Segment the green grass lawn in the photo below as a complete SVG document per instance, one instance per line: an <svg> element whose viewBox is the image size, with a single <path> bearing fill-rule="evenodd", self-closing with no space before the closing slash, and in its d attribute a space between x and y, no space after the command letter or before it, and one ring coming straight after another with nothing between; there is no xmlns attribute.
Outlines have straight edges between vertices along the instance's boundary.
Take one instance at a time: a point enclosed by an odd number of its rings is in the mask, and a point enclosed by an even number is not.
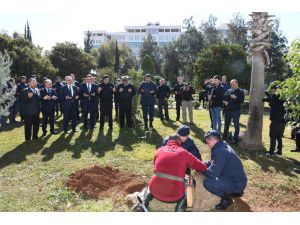
<svg viewBox="0 0 300 225"><path fill-rule="evenodd" d="M65 135L61 132L57 135L50 135L28 143L24 143L24 128L20 126L0 133L0 211L128 211L129 209L124 200L124 196L115 196L120 200L106 199L96 201L83 195L74 193L64 187L64 183L70 174L80 169L94 165L108 165L142 176L146 182L152 174L152 160L156 149L161 143L162 138L174 132L182 123L173 121L165 123L156 118L151 139L138 139L145 134L141 123L134 129L125 129L120 131L115 122L113 131L109 132L106 126L103 132L99 132L99 123L94 132L85 132L81 130L82 124L79 125L79 132ZM296 211L300 209L300 181L299 176L291 172L295 166L293 160L300 160L300 154L290 152L295 146L295 142L290 139L290 131L287 127L283 141L284 145L283 157L267 158L262 154L265 149L259 152L246 152L234 146L242 159L249 181L243 201L254 211ZM207 110L195 110L194 115L196 126L193 126L191 134L199 148L205 160L210 158L209 150L203 142L203 135L209 128L210 122ZM265 114L263 138L266 150L269 146L268 130L269 122L268 115ZM241 130L244 130L248 115L241 115ZM171 109L170 118L175 118L175 110Z"/></svg>

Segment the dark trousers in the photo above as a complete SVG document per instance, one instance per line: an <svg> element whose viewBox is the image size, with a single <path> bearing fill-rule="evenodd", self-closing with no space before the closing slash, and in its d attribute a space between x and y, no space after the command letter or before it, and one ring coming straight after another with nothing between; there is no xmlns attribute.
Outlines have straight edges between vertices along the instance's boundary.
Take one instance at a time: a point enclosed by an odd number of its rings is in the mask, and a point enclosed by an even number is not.
<svg viewBox="0 0 300 225"><path fill-rule="evenodd" d="M17 106L16 101L9 109L9 123L12 124L17 121L14 119L16 118L17 112Z"/></svg>
<svg viewBox="0 0 300 225"><path fill-rule="evenodd" d="M297 127L297 131L295 135L296 145L296 149L300 151L300 128L298 129Z"/></svg>
<svg viewBox="0 0 300 225"><path fill-rule="evenodd" d="M187 207L187 201L185 197L181 199L180 199L175 203L177 203L176 205L175 212L185 212ZM147 195L144 203L147 208L148 208L150 201L152 201L154 198L154 196L149 192Z"/></svg>
<svg viewBox="0 0 300 225"><path fill-rule="evenodd" d="M278 152L282 152L282 138L284 131L286 123L285 122L271 121L269 128L270 146L270 152L274 153L276 146L276 139L277 141L277 148Z"/></svg>
<svg viewBox="0 0 300 225"><path fill-rule="evenodd" d="M148 122L148 121L152 122L153 121L154 113L154 105L150 104L152 105L142 105L143 116L144 122ZM148 117L149 114L149 119Z"/></svg>
<svg viewBox="0 0 300 225"><path fill-rule="evenodd" d="M71 121L72 130L75 130L77 125L77 116L78 118L77 109L79 107L73 107L69 109L63 109L63 128L65 132L68 130L68 126L70 119Z"/></svg>
<svg viewBox="0 0 300 225"><path fill-rule="evenodd" d="M54 130L54 115L55 111L54 109L50 111L42 111L43 118L42 127L43 132L46 132L47 131L47 127L48 121L50 126L50 131L53 132Z"/></svg>
<svg viewBox="0 0 300 225"><path fill-rule="evenodd" d="M165 116L166 121L167 120L169 120L168 104L168 100L164 99L159 99L158 102L159 111L159 115L161 119L164 119ZM164 109L164 115L163 114L163 107Z"/></svg>
<svg viewBox="0 0 300 225"><path fill-rule="evenodd" d="M119 115L119 109L120 108L119 104L120 106L119 101L115 101L114 103L115 107L115 117L117 118Z"/></svg>
<svg viewBox="0 0 300 225"><path fill-rule="evenodd" d="M88 119L88 114L90 114L90 129L94 129L95 125L96 114L96 110L93 108L83 108L82 111L82 117L85 130L86 129L88 128L88 124L87 117Z"/></svg>
<svg viewBox="0 0 300 225"><path fill-rule="evenodd" d="M109 118L108 119L109 127L111 128L113 127L112 122L112 111L113 105L112 101L101 101L100 104L100 128L103 128L104 126L105 117Z"/></svg>
<svg viewBox="0 0 300 225"><path fill-rule="evenodd" d="M176 101L176 120L179 120L180 118L180 109L182 100L180 99L175 99Z"/></svg>
<svg viewBox="0 0 300 225"><path fill-rule="evenodd" d="M38 138L39 124L39 113L32 115L24 115L24 121L25 127L24 125L25 131L25 140L28 141L32 138Z"/></svg>
<svg viewBox="0 0 300 225"><path fill-rule="evenodd" d="M132 103L131 101L125 102L121 102L123 101L119 102L119 117L120 127L124 127L125 123L125 117L126 119L126 123L128 127L132 127Z"/></svg>
<svg viewBox="0 0 300 225"><path fill-rule="evenodd" d="M245 185L238 185L242 187L238 187L230 180L225 178L219 177L218 179L212 178L207 178L205 179L203 184L206 190L207 190L213 194L220 197L224 196L226 194L239 193L243 193L244 190L246 186L246 182Z"/></svg>
<svg viewBox="0 0 300 225"><path fill-rule="evenodd" d="M239 121L240 115L240 111L231 112L229 111L225 111L225 118L224 133L223 138L226 140L228 136L229 127L231 123L232 119L233 121L235 130L234 135L234 140L237 141L238 141L239 132L240 130Z"/></svg>
<svg viewBox="0 0 300 225"><path fill-rule="evenodd" d="M56 101L55 106L55 111L57 115L60 111L61 113L62 115L62 110L63 112L61 104L59 101Z"/></svg>

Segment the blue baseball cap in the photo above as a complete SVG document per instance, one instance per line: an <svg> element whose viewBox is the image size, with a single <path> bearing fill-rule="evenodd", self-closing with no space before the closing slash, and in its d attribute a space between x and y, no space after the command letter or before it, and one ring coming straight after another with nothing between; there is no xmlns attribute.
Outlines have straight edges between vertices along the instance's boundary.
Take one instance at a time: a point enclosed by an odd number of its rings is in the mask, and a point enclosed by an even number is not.
<svg viewBox="0 0 300 225"><path fill-rule="evenodd" d="M177 134L181 136L188 136L190 133L190 127L186 125L183 125L179 127L177 131Z"/></svg>
<svg viewBox="0 0 300 225"><path fill-rule="evenodd" d="M204 140L206 140L206 138L212 135L218 137L218 139L221 139L221 133L219 131L215 130L211 130L207 132L206 132L204 136Z"/></svg>

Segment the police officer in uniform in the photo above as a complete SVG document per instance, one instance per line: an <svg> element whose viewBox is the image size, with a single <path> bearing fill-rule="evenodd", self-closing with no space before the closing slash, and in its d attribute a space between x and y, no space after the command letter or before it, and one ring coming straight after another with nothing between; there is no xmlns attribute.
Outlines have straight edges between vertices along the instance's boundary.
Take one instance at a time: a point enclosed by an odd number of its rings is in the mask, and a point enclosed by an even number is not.
<svg viewBox="0 0 300 225"><path fill-rule="evenodd" d="M116 93L118 93L119 97L119 116L120 128L123 128L125 124L125 117L126 119L127 127L131 128L132 126L132 98L136 93L135 87L132 84L128 83L129 76L123 76L121 77L122 83L118 85L116 89Z"/></svg>
<svg viewBox="0 0 300 225"><path fill-rule="evenodd" d="M16 94L18 105L19 110L21 119L22 122L24 120L23 111L24 113L23 107L23 103L20 98L21 93L24 89L28 87L27 83L26 85L26 80L27 80L26 76L21 76L20 79L20 83L17 85Z"/></svg>
<svg viewBox="0 0 300 225"><path fill-rule="evenodd" d="M115 118L118 118L119 116L119 94L120 93L116 92L114 94L114 98L115 114ZM121 79L117 78L115 82L115 88L119 87L117 86L121 84Z"/></svg>
<svg viewBox="0 0 300 225"><path fill-rule="evenodd" d="M101 131L104 127L104 123L105 119L106 116L108 118L109 128L109 129L113 129L112 115L113 103L113 97L114 93L116 90L113 84L114 83L109 82L109 77L108 75L104 75L103 78L103 82L99 85L98 90L99 95L100 99L100 129Z"/></svg>
<svg viewBox="0 0 300 225"><path fill-rule="evenodd" d="M153 128L154 107L155 103L155 97L157 90L157 85L152 81L151 80L151 76L150 74L146 74L144 77L144 82L141 83L139 88L138 90L141 95L141 102L143 114L144 121L144 125L145 129L148 129L148 120L149 122L149 127L152 128Z"/></svg>
<svg viewBox="0 0 300 225"><path fill-rule="evenodd" d="M221 197L221 201L216 207L217 210L224 210L233 203L232 197L241 197L247 184L247 179L242 163L240 159L234 150L225 142L220 140L221 138L221 133L215 130L211 130L206 133L204 137L206 143L211 150L211 160L205 162L207 169L205 173L204 173L207 178L204 181L204 186L208 191L217 196Z"/></svg>
<svg viewBox="0 0 300 225"><path fill-rule="evenodd" d="M168 99L170 96L170 88L166 85L166 81L163 77L161 80L160 78L160 84L157 89L157 93L158 105L160 118L161 120L166 119L167 121L169 120L168 103ZM163 107L165 112L163 116Z"/></svg>
<svg viewBox="0 0 300 225"><path fill-rule="evenodd" d="M179 121L180 119L180 109L182 100L182 96L181 91L180 91L183 85L183 79L181 76L177 77L177 85L176 83L173 89L174 95L175 93L176 109L176 121Z"/></svg>
<svg viewBox="0 0 300 225"><path fill-rule="evenodd" d="M57 133L54 129L54 121L55 107L57 99L58 99L56 91L52 88L52 81L48 79L44 81L44 84L45 88L41 89L40 92L42 104L41 105L41 109L43 117L42 129L43 131L43 136L45 136L47 132L47 126L49 120L50 130L51 134L57 134Z"/></svg>

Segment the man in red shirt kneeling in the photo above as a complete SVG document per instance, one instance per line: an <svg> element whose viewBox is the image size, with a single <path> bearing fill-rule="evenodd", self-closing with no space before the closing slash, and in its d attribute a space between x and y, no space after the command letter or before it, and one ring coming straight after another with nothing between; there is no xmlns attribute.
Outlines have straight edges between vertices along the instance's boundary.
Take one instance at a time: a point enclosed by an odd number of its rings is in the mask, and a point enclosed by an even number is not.
<svg viewBox="0 0 300 225"><path fill-rule="evenodd" d="M179 135L175 134L170 136L167 145L159 148L154 158L154 174L151 179L149 183L149 188L150 192L147 196L144 202L144 206L148 207L150 201L155 198L161 201L170 203L177 202L175 212L182 212L186 211L187 203L185 195L185 186L184 181L186 169L189 168L202 172L206 172L207 168L204 163L203 163L187 151L181 147L181 140Z"/></svg>

